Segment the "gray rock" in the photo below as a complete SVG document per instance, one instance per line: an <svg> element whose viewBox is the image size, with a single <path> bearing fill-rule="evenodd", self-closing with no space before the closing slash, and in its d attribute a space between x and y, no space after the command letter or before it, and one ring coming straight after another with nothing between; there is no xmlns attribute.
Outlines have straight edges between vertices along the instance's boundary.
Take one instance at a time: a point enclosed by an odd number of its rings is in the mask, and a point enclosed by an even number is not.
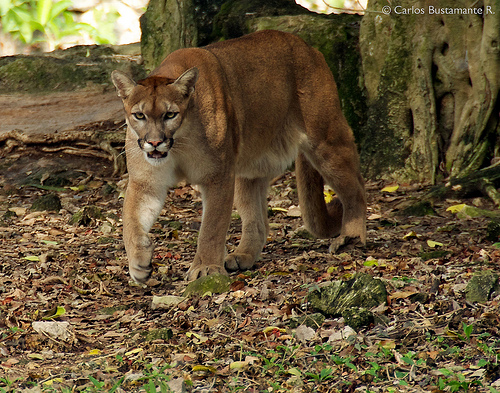
<svg viewBox="0 0 500 393"><path fill-rule="evenodd" d="M476 272L467 285L465 289L466 300L470 302L475 302L482 303L486 302L490 299L493 292L500 290L499 275L490 270L486 270L482 271Z"/></svg>
<svg viewBox="0 0 500 393"><path fill-rule="evenodd" d="M202 277L188 284L182 296L191 297L195 295L202 296L208 292L214 294L218 294L223 293L228 291L232 280L228 276L220 274L215 274L203 277Z"/></svg>
<svg viewBox="0 0 500 393"><path fill-rule="evenodd" d="M354 308L359 308L370 309L386 303L387 299L387 293L385 285L382 281L367 274L360 273L355 275L352 279L345 281L337 281L328 286L324 287L309 294L308 299L314 309L321 311L324 314L336 317L343 315L345 311Z"/></svg>
<svg viewBox="0 0 500 393"><path fill-rule="evenodd" d="M62 207L60 198L54 194L48 194L43 196L42 196L34 201L32 205L31 210L36 211L54 211L58 212Z"/></svg>
<svg viewBox="0 0 500 393"><path fill-rule="evenodd" d="M346 324L358 332L364 327L371 325L375 322L375 318L374 314L370 311L364 308L357 307L353 307L346 310L341 314L344 319Z"/></svg>
<svg viewBox="0 0 500 393"><path fill-rule="evenodd" d="M168 382L168 386L171 392L178 393L183 393L187 392L187 390L185 382L183 378L175 378Z"/></svg>

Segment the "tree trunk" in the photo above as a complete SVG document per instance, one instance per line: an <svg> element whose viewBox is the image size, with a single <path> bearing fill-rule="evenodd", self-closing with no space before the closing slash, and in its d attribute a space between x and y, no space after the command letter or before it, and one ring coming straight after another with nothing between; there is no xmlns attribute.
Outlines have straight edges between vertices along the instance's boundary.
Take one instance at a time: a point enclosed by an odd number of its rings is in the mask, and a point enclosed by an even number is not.
<svg viewBox="0 0 500 393"><path fill-rule="evenodd" d="M365 165L373 177L387 172L397 176L435 182L439 176L464 176L488 164L498 156L500 127L498 94L500 81L500 2L493 0L471 2L466 0L438 0L433 2L402 0L390 7L387 0L371 0L362 22L360 41L369 110L362 155Z"/></svg>

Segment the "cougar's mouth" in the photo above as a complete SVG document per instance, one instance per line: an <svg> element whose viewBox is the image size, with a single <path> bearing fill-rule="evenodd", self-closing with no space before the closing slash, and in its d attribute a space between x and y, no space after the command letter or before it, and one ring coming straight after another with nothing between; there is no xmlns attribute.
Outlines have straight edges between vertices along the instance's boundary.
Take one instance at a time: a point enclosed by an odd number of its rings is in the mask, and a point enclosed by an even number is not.
<svg viewBox="0 0 500 393"><path fill-rule="evenodd" d="M139 147L143 150L147 157L147 158L155 160L160 160L167 157L169 152L172 147L174 142L174 138L168 138L161 142L147 142L143 139L138 140Z"/></svg>
<svg viewBox="0 0 500 393"><path fill-rule="evenodd" d="M147 152L147 154L148 158L157 159L159 159L167 157L168 153L169 152L162 152L155 149L155 150L151 152Z"/></svg>

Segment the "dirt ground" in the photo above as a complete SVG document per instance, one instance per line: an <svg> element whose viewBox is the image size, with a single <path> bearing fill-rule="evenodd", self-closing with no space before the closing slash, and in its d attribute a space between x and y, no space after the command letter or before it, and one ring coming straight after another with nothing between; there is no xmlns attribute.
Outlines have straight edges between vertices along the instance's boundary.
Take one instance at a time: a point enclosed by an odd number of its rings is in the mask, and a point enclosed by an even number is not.
<svg viewBox="0 0 500 393"><path fill-rule="evenodd" d="M153 296L181 295L187 284L183 279L195 252L202 207L198 192L186 184L170 191L163 211L152 231L156 244L153 275L146 288L130 284L121 233L122 194L126 178L112 177L113 165L103 158L40 152L34 146L2 154L0 168L0 391L164 391L168 379L174 391L221 392L244 391L367 392L474 391L495 392L500 390L500 321L499 292L482 304L467 302L463 292L474 273L483 269L500 273L500 249L487 236L488 217L460 217L446 208L463 203L493 212L495 208L485 197L437 202L433 207L437 215L411 216L399 214L407 202L418 200L429 187L421 184L400 184L396 192L380 191L388 184L368 181L368 244L364 248L348 247L335 256L328 253L328 241L309 239L300 229L302 222L296 215L298 203L293 175L290 171L274 182L269 195L271 232L261 260L253 271L231 274L234 281L229 292L188 299L162 307L152 304ZM386 282L389 303L374 310L378 321L347 337L343 318L328 318L308 336L290 323L294 318L313 313L307 302L307 293L329 281L348 278L357 272L365 272ZM63 206L56 212L31 210L34 200L46 194L57 194ZM63 339L35 331L36 321L68 322ZM238 244L241 223L235 214L227 240L229 252ZM70 224L74 214L88 205L97 207L101 214Z"/></svg>

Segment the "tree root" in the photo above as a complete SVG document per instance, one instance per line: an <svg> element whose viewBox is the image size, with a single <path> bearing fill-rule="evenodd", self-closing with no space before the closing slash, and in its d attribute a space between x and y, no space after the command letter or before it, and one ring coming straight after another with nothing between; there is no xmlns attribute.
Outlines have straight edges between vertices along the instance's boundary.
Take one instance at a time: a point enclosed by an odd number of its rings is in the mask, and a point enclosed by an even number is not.
<svg viewBox="0 0 500 393"><path fill-rule="evenodd" d="M490 166L474 172L469 175L464 177L451 179L443 186L438 186L434 187L424 196L424 200L439 200L456 196L460 197L472 195L480 193L489 198L494 202L497 207L500 207L500 193L498 189L500 182L500 162L497 162Z"/></svg>
<svg viewBox="0 0 500 393"><path fill-rule="evenodd" d="M16 148L25 145L42 145L41 150L47 152L63 152L66 154L71 154L89 157L105 158L113 162L113 176L122 176L126 171L125 157L111 143L123 146L125 138L125 133L121 130L106 132L94 130L80 130L62 133L42 134L27 134L20 130L13 130L0 135L0 143L4 143L4 150L7 155ZM69 142L73 146L66 146Z"/></svg>

